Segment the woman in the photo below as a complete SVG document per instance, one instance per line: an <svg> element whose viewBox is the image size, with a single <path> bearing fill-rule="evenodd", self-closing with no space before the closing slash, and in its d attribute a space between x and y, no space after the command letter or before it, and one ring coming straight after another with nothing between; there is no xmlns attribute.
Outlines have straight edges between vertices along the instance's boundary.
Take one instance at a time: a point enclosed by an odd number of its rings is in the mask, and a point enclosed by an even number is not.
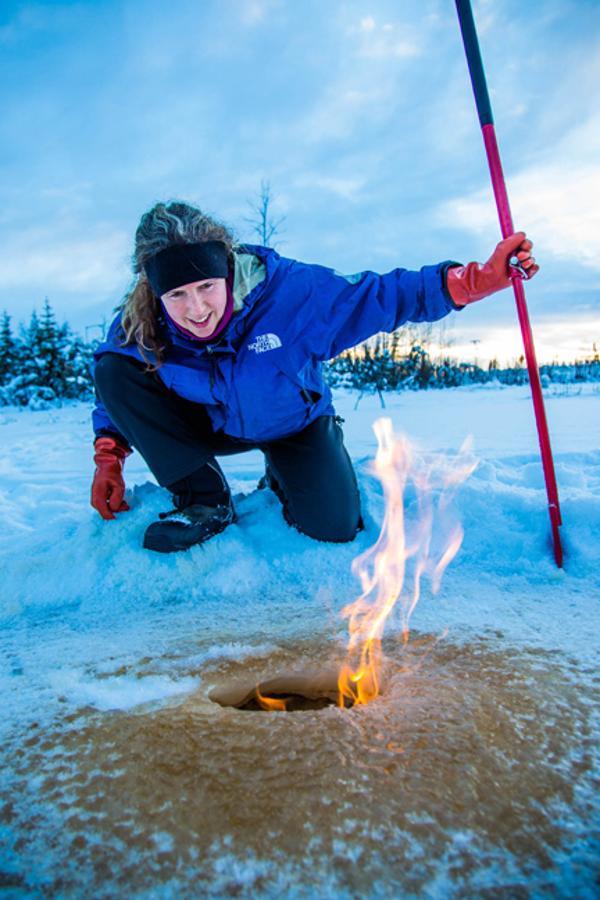
<svg viewBox="0 0 600 900"><path fill-rule="evenodd" d="M95 356L97 403L93 415L96 469L92 489L92 504L107 521L128 509L122 472L124 460L136 447L161 485L172 493L175 508L145 530L144 547L161 552L182 550L206 540L236 520L230 491L216 457L260 448L266 457L265 483L279 496L287 523L319 541L350 542L361 528L359 496L355 477L320 364L380 331L390 332L406 322L436 321L453 311L509 286L517 270L508 261L517 254L519 275L530 278L539 269L531 255L532 244L521 231L499 243L487 264L444 262L414 271L396 269L382 276L369 271L346 277L328 268L285 259L269 248L236 244L227 228L187 203L159 203L143 215L137 230L133 263L136 282Z"/></svg>

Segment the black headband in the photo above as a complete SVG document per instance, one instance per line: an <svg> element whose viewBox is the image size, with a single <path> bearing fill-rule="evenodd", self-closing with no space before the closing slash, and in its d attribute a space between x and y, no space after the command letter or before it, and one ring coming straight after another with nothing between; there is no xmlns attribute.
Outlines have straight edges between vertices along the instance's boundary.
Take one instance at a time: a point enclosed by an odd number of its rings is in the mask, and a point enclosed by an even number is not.
<svg viewBox="0 0 600 900"><path fill-rule="evenodd" d="M150 284L155 295L159 297L180 286L210 278L226 278L228 274L228 252L226 244L221 241L212 240L193 244L176 244L168 247L149 259L144 266Z"/></svg>

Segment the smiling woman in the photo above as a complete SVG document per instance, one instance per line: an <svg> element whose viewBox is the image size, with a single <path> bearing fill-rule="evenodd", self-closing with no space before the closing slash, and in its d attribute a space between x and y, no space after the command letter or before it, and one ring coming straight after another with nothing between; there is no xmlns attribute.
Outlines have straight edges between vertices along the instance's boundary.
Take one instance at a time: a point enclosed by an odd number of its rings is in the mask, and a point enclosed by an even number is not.
<svg viewBox="0 0 600 900"><path fill-rule="evenodd" d="M500 243L487 263L462 265L449 260L412 271L400 268L383 275L368 271L347 277L325 267L283 258L267 247L238 244L226 227L186 202L159 203L143 215L136 233L133 267L136 280L95 359L96 406L94 413L96 471L92 488L92 504L106 521L127 510L122 472L124 460L136 447L160 483L173 494L175 508L147 527L143 546L161 552L184 550L221 532L236 519L229 488L216 457L258 448L265 454L266 472L260 486L271 488L281 501L286 522L317 541L351 542L362 526L357 483L330 392L322 376L321 362L381 331L392 331L406 322L436 321L453 311L511 285L512 278L537 272L530 243L520 231ZM513 253L518 257L519 272L508 263Z"/></svg>
<svg viewBox="0 0 600 900"><path fill-rule="evenodd" d="M161 300L168 314L173 321L182 328L188 328L194 337L207 338L214 336L214 332L221 323L225 312L228 296L225 278L194 282L162 295Z"/></svg>
<svg viewBox="0 0 600 900"><path fill-rule="evenodd" d="M207 290L211 284L221 283L216 293L222 298L226 280L232 268L234 240L232 233L224 226L198 209L182 203L158 204L142 216L135 237L135 250L132 260L135 282L122 307L122 324L126 337L126 343L136 343L144 359L150 362L144 351L149 351L154 360L150 367L161 366L163 348L161 343L157 315L157 297L161 312L183 329L188 328L193 336L203 338L211 336L222 321L229 297L228 290L221 310L221 300L215 305L214 292ZM211 320L212 330L205 326L199 334L192 326L199 311L206 317L208 305L193 309L192 294L206 296L213 294L210 310L216 312ZM201 291L192 290L201 284Z"/></svg>

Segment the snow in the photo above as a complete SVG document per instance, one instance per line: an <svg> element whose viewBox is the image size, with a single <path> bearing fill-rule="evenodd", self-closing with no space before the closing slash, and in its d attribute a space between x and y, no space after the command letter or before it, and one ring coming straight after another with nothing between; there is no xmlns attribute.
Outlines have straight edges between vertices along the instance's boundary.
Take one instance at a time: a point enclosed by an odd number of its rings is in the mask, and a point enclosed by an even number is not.
<svg viewBox="0 0 600 900"><path fill-rule="evenodd" d="M51 410L0 409L0 549L3 573L0 600L0 689L4 700L0 736L7 753L2 787L22 809L15 819L0 816L0 875L34 896L40 886L56 888L63 845L49 840L56 809L38 798L39 776L32 773L19 782L12 760L31 728L60 735L44 758L65 752L69 722L100 715L100 726L115 716L157 717L190 703L224 674L312 656L312 646L337 647L347 631L339 610L359 593L351 561L375 541L383 517L382 490L369 468L377 447L371 423L383 413L416 444L419 454L455 453L469 433L480 464L459 491L456 503L465 532L463 547L446 572L438 595L425 592L410 621L416 636L431 636L435 647L486 648L513 661L517 672L524 659L532 697L545 683L555 685L539 713L550 736L553 704L569 710L567 682L581 686L573 734L598 733L587 698L598 660L600 625L600 387L553 386L545 393L564 523L565 568L558 571L552 559L544 485L528 388L483 386L445 391L386 394L384 411L377 396L357 394L338 390L335 402L359 477L366 528L352 545L320 545L289 528L271 491L252 492L263 471L262 455L256 451L220 460L234 492L247 495L237 501L239 522L202 547L167 556L142 550L143 529L171 504L137 453L126 461L125 472L131 511L105 523L88 504L93 465L89 404L73 403ZM126 884L138 896L184 895L200 871L207 894L218 896L235 888L241 896L346 895L317 851L310 852L322 882L303 882L291 859L272 864L254 847L241 857L224 831L210 859L200 848L168 876L152 869L155 881ZM438 857L439 868L419 885L424 896L450 895L462 885L476 891L507 883L518 891L541 885L541 868L521 866L512 850L489 855L474 874L449 877L444 866L484 839L457 821ZM593 806L582 780L581 799L562 807L566 831L578 836L578 867L566 862L567 838L546 850L556 870L548 883L553 891L594 896L590 850L584 839ZM152 852L174 857L177 837L157 823L152 838L154 850L136 851L141 860ZM392 896L400 890L382 855L371 896ZM47 820L24 847L17 841L41 803ZM330 843L331 859L343 856L344 828ZM424 850L411 834L412 871ZM235 733L231 710L222 712L225 731ZM352 833L355 808L339 814ZM598 775L597 763L586 763L586 778ZM112 883L108 875L94 874L96 886ZM582 739L571 751L589 758ZM360 851L348 844L346 866ZM82 891L74 871L68 890ZM94 845L94 825L81 832ZM477 679L477 668L470 670L471 690ZM336 722L334 709L320 721ZM405 828L423 829L414 818ZM386 838L400 841L399 830ZM296 894L288 880L298 879Z"/></svg>

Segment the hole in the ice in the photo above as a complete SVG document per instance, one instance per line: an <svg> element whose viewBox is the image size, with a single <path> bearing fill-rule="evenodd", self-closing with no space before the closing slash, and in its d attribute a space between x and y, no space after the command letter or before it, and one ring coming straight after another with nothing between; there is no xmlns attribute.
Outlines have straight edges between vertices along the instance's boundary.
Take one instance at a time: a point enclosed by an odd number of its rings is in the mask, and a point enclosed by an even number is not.
<svg viewBox="0 0 600 900"><path fill-rule="evenodd" d="M243 704L237 706L238 709L246 711L284 711L288 712L308 710L319 710L327 707L336 705L336 701L328 697L308 697L298 694L274 694L269 696L261 696L261 699L255 696L251 698Z"/></svg>
<svg viewBox="0 0 600 900"><path fill-rule="evenodd" d="M338 705L339 695L337 681L337 670L323 672L306 672L283 675L259 682L246 680L227 685L218 686L209 693L209 698L214 702L224 707L231 707L246 711L284 711L288 712L312 710L318 710Z"/></svg>

